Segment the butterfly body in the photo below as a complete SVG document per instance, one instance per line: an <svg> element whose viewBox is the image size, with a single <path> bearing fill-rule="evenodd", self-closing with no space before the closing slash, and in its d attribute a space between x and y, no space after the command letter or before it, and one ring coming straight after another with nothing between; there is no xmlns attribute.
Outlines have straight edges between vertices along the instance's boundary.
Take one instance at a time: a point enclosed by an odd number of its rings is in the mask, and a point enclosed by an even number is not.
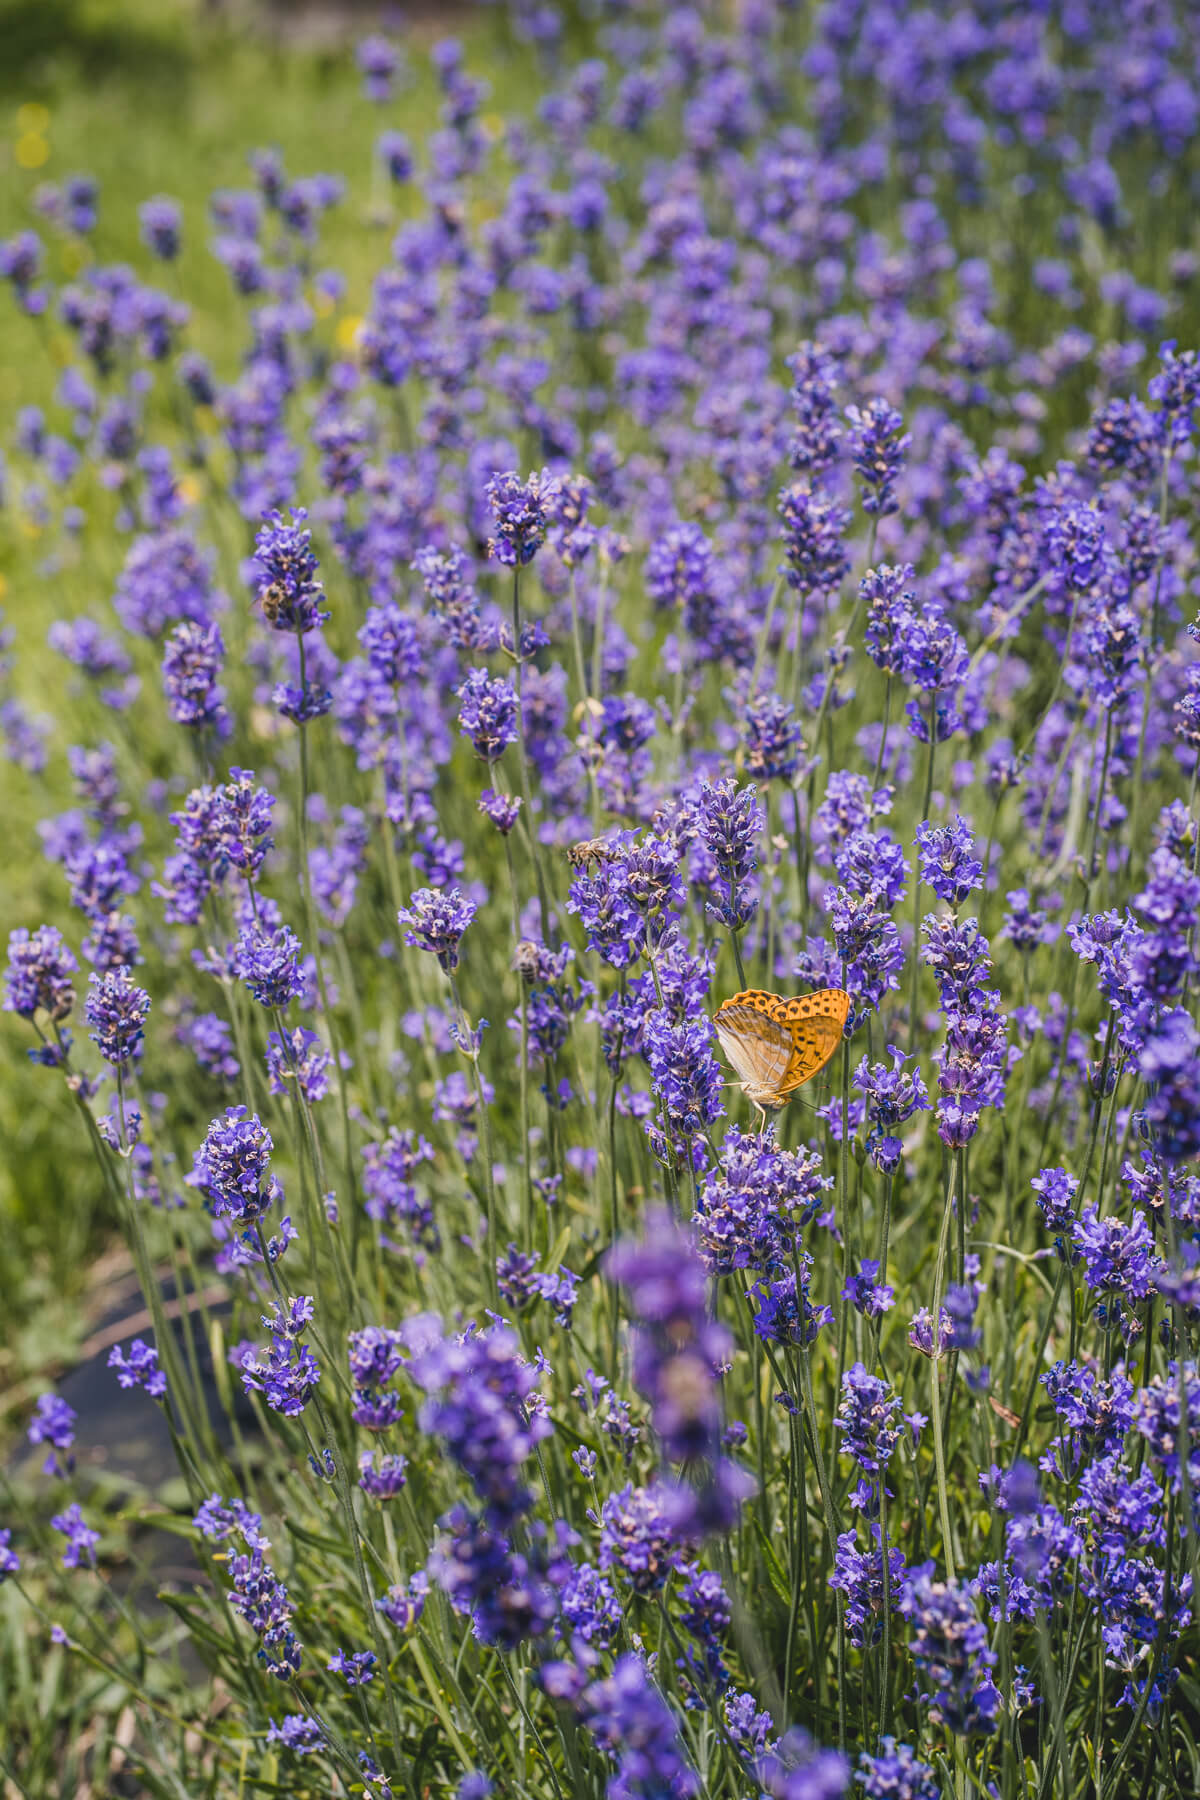
<svg viewBox="0 0 1200 1800"><path fill-rule="evenodd" d="M781 1109L795 1090L816 1075L827 1064L841 1040L851 997L841 989L827 989L789 999L761 990L747 990L729 997L714 1014L713 1022L722 1051L734 1069L745 1095L759 1111L765 1129L765 1111Z"/></svg>

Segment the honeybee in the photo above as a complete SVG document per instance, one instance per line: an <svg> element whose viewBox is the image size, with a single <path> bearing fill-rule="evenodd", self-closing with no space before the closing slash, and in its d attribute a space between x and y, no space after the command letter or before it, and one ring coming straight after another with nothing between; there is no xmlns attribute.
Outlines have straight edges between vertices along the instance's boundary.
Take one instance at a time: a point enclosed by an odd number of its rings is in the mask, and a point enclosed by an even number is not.
<svg viewBox="0 0 1200 1800"><path fill-rule="evenodd" d="M275 582L262 589L258 597L264 619L271 625L276 623L286 602L286 592L280 583Z"/></svg>
<svg viewBox="0 0 1200 1800"><path fill-rule="evenodd" d="M592 864L599 865L611 859L612 852L610 843L604 837L590 840L583 840L568 847L566 851L567 860L575 870L586 873Z"/></svg>
<svg viewBox="0 0 1200 1800"><path fill-rule="evenodd" d="M538 968L538 945L528 940L522 940L518 945L513 957L512 966L515 972L528 982L535 978Z"/></svg>

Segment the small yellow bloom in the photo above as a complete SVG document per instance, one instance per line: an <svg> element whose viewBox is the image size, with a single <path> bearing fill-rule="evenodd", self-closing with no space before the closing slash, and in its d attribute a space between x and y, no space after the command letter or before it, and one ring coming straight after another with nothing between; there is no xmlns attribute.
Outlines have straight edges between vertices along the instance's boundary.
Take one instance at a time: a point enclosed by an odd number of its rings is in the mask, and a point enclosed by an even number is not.
<svg viewBox="0 0 1200 1800"><path fill-rule="evenodd" d="M347 315L338 322L335 335L339 348L348 351L356 350L359 345L363 324L361 316Z"/></svg>
<svg viewBox="0 0 1200 1800"><path fill-rule="evenodd" d="M18 166L27 170L33 170L42 167L49 158L49 146L45 138L37 133L28 132L21 135L17 141L15 155Z"/></svg>

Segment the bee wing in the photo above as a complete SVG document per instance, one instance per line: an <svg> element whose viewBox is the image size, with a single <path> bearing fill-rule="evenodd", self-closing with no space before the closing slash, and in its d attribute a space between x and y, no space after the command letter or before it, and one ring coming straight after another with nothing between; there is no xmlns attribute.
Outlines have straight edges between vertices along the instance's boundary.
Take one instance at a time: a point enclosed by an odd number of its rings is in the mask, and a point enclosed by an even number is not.
<svg viewBox="0 0 1200 1800"><path fill-rule="evenodd" d="M721 1048L740 1080L762 1089L778 1090L787 1070L793 1047L790 1033L774 1020L752 1006L739 1004L736 999L724 1004L718 1011L713 1021Z"/></svg>

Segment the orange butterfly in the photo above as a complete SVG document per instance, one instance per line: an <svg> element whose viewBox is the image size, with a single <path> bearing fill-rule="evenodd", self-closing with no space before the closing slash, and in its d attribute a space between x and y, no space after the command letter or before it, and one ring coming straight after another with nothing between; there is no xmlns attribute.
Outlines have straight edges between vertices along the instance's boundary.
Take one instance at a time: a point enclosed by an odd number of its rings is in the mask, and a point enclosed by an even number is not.
<svg viewBox="0 0 1200 1800"><path fill-rule="evenodd" d="M840 1043L851 1003L849 994L840 989L827 989L788 999L759 990L744 991L723 1002L712 1020L723 1052L735 1070L744 1093L758 1111L765 1131L767 1109L781 1109L792 1092L824 1068Z"/></svg>

